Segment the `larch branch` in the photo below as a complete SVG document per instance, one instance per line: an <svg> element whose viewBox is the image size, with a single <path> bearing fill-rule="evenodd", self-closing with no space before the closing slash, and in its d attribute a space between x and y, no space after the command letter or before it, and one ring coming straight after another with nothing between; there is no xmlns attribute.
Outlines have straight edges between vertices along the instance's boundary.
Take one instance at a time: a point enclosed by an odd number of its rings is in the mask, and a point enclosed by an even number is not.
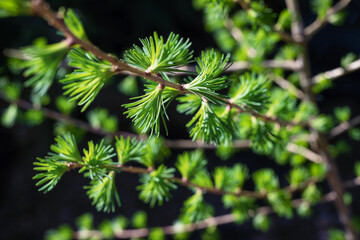
<svg viewBox="0 0 360 240"><path fill-rule="evenodd" d="M339 67L322 73L318 74L313 77L312 78L312 84L314 84L319 83L325 79L332 80L339 78L360 69L360 59L356 60L357 61L352 62L345 67Z"/></svg>
<svg viewBox="0 0 360 240"><path fill-rule="evenodd" d="M321 18L323 19L318 18L312 23L305 28L304 32L305 34L307 39L309 39L311 38L328 23L329 23L330 17L339 12L348 6L351 1L352 0L341 0L328 10L324 18Z"/></svg>

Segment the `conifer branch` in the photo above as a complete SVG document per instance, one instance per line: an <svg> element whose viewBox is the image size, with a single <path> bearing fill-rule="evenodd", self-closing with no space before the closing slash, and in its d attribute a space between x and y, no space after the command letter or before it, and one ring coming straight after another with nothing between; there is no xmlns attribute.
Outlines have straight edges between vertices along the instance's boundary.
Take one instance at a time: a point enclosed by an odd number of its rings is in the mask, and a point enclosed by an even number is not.
<svg viewBox="0 0 360 240"><path fill-rule="evenodd" d="M218 226L235 222L236 218L233 213L208 218L195 223L184 224L180 227L175 225L171 225L160 227L165 235L173 235L178 233L191 232L204 229L208 227L214 226ZM118 232L114 232L114 236L119 239L139 238L148 237L151 231L151 228L142 228L138 229L124 229ZM101 231L97 230L79 230L74 233L74 239L85 239L93 237L103 238ZM258 207L258 208L254 210L249 210L248 213L250 217L254 217L258 214L267 215L274 213L274 210L269 206ZM326 203L335 201L337 197L335 191L331 191L323 195L319 203ZM360 186L360 178L356 178L344 182L344 188L351 188ZM295 199L290 202L293 208L299 207L303 203L308 201L302 198L300 199Z"/></svg>
<svg viewBox="0 0 360 240"><path fill-rule="evenodd" d="M294 39L293 36L281 30L276 26L274 26L271 30L278 34L283 41L288 43L299 44L299 42ZM242 0L234 0L234 2L238 2L242 8L246 11L252 10L251 9L251 5Z"/></svg>
<svg viewBox="0 0 360 240"><path fill-rule="evenodd" d="M299 63L301 63L299 61L289 60L282 60L268 59L270 60L265 60L262 62L258 64L253 64L252 62L248 61L241 61L233 62L231 66L227 69L226 68L225 73L241 72L244 71L251 70L251 68L257 66L261 67L265 69L269 69L280 68L286 70L293 71L297 71L300 67ZM181 67L178 69L183 71L174 73L177 76L189 75L189 72L195 72L196 70L196 66L192 65L188 65L188 66Z"/></svg>
<svg viewBox="0 0 360 240"><path fill-rule="evenodd" d="M45 19L48 23L50 25L54 27L63 33L67 39L72 45L77 44L94 55L101 60L107 61L113 65L113 72L118 73L123 71L132 73L136 75L157 83L163 86L172 88L178 91L183 94L193 94L195 93L189 90L184 87L185 85L172 82L166 80L162 77L158 75L153 75L139 69L131 66L113 56L102 51L91 43L83 40L74 35L64 23L51 9L48 3L43 0L32 0L32 7L34 12ZM279 124L283 126L294 126L298 125L308 127L308 123L289 122L280 119L275 116L271 116L271 117L256 113L250 109L246 109L232 103L231 103L229 99L219 96L212 96L218 99L222 102L227 102L230 107L234 107L240 112L246 112L252 115L265 121L274 122Z"/></svg>
<svg viewBox="0 0 360 240"><path fill-rule="evenodd" d="M304 31L305 34L307 39L309 39L311 38L328 23L329 23L330 17L341 11L347 7L351 1L352 0L341 0L334 5L334 6L327 10L326 15L324 18L318 18L312 23L305 28Z"/></svg>
<svg viewBox="0 0 360 240"><path fill-rule="evenodd" d="M343 122L332 129L329 134L328 139L330 139L334 138L343 133L349 130L350 128L355 127L355 126L360 124L360 116L357 116L347 122Z"/></svg>
<svg viewBox="0 0 360 240"><path fill-rule="evenodd" d="M327 171L326 178L331 188L335 193L337 197L335 201L335 205L337 209L340 220L344 226L346 238L348 240L354 240L358 239L350 218L350 211L343 199L343 185L337 167L328 150L328 144L324 136L315 129L310 129L314 137L315 143L313 147L315 152L319 154L323 159L327 167ZM311 72L308 48L307 46L309 37L304 29L300 11L299 5L297 0L286 0L287 7L291 15L292 26L291 24L292 35L295 40L301 43L302 52L299 57L302 67L299 71L300 79L300 84L305 94L305 100L316 104L314 98L312 90ZM350 2L350 0L343 0L339 2ZM320 30L320 27L315 28ZM315 33L316 30L312 31Z"/></svg>
<svg viewBox="0 0 360 240"><path fill-rule="evenodd" d="M212 187L204 187L194 183L188 181L184 181L184 179L175 177L171 177L170 180L182 186L190 188L195 188L200 190L206 193L217 195L226 195L243 196L255 198L262 199L266 197L266 193L256 192L245 190L241 190L237 192L232 192L226 191ZM145 168L130 166L124 166L120 164L113 164L109 165L103 165L104 168L112 171L119 172L124 172L134 174L149 174L154 170L149 168ZM71 162L67 165L69 170L80 168L84 167L84 165L77 163ZM293 189L288 188L288 192L293 192Z"/></svg>
<svg viewBox="0 0 360 240"><path fill-rule="evenodd" d="M333 80L344 76L360 69L360 59L355 61L354 61L344 67L340 67L327 71L318 74L312 77L312 84L320 83L321 81L326 80Z"/></svg>
<svg viewBox="0 0 360 240"><path fill-rule="evenodd" d="M136 134L124 131L109 132L101 128L96 128L92 127L89 123L72 117L53 110L48 108L44 107L39 108L35 106L30 102L20 99L13 101L8 100L0 90L0 99L1 99L10 104L15 104L19 107L26 110L41 110L45 116L56 121L62 121L66 123L77 127L91 133L101 136L111 136L113 137L118 136L129 137L139 139L143 139L147 137ZM201 141L195 141L183 139L172 140L170 139L165 139L164 145L170 148L175 149L195 149L199 148L204 149L215 149L218 147L213 144L207 144ZM298 154L303 156L307 159L311 161L319 164L322 160L321 156L306 148L296 145L290 142L287 146L287 151ZM234 140L232 143L232 147L235 149L248 148L252 145L250 140ZM350 123L355 122L355 125L359 123L356 117L355 119L351 120Z"/></svg>
<svg viewBox="0 0 360 240"><path fill-rule="evenodd" d="M135 134L129 132L119 131L112 133L100 128L95 128L93 127L88 123L84 121L77 119L73 118L69 116L45 107L40 107L36 106L30 102L20 99L14 100L16 101L11 101L5 97L5 96L0 90L0 99L1 99L10 104L15 104L19 107L26 110L30 110L32 109L37 110L41 110L44 115L50 119L52 119L56 121L62 121L91 133L102 136L106 136L108 135L130 137L135 138L133 137L139 138L139 135Z"/></svg>

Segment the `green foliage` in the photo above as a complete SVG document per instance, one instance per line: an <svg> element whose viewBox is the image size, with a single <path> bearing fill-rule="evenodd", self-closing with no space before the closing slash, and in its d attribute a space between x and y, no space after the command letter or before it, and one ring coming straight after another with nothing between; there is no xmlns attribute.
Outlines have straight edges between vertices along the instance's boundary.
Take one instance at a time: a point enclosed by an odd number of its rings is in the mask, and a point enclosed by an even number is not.
<svg viewBox="0 0 360 240"><path fill-rule="evenodd" d="M358 160L355 164L355 169L354 167L355 175L358 177L360 177L360 163Z"/></svg>
<svg viewBox="0 0 360 240"><path fill-rule="evenodd" d="M102 210L107 213L116 211L115 210L115 205L116 203L119 207L121 205L119 195L118 195L115 183L115 172L110 172L110 173L101 179L94 179L90 182L90 186L85 187L85 189L89 189L87 193L92 201L92 204L95 205L97 210L100 211Z"/></svg>
<svg viewBox="0 0 360 240"><path fill-rule="evenodd" d="M345 240L346 238L345 239L345 234L342 230L338 229L330 229L328 232L328 239L331 240Z"/></svg>
<svg viewBox="0 0 360 240"><path fill-rule="evenodd" d="M344 56L341 60L341 67L346 68L348 67L350 63L351 63L359 58L356 54L352 53L348 53L348 54Z"/></svg>
<svg viewBox="0 0 360 240"><path fill-rule="evenodd" d="M9 128L11 128L15 123L18 113L18 108L16 104L11 104L9 107L8 106L2 115L1 118L1 124L6 127Z"/></svg>
<svg viewBox="0 0 360 240"><path fill-rule="evenodd" d="M114 237L114 233L112 228L112 224L110 220L105 220L99 225L99 229L102 235L105 239L110 239Z"/></svg>
<svg viewBox="0 0 360 240"><path fill-rule="evenodd" d="M325 75L321 75L323 76L320 76L320 81L316 82L313 86L312 89L313 93L318 94L322 92L327 89L332 87L332 80L325 77Z"/></svg>
<svg viewBox="0 0 360 240"><path fill-rule="evenodd" d="M141 161L141 159L144 155L144 151L145 145L143 142L139 141L138 142L135 138L131 139L129 137L125 139L122 135L120 138L116 137L115 136L116 141L115 146L118 158L118 162L123 165L128 162L131 161Z"/></svg>
<svg viewBox="0 0 360 240"><path fill-rule="evenodd" d="M220 189L228 191L235 191L241 189L245 181L245 180L248 176L248 169L243 165L239 164L235 164L232 168L224 167L216 167L213 176L216 189Z"/></svg>
<svg viewBox="0 0 360 240"><path fill-rule="evenodd" d="M142 211L137 211L132 217L131 221L134 228L145 228L147 225L147 216L146 212Z"/></svg>
<svg viewBox="0 0 360 240"><path fill-rule="evenodd" d="M294 168L290 171L289 178L290 185L294 187L297 187L305 181L310 177L310 174L308 169L304 167L296 167L298 168Z"/></svg>
<svg viewBox="0 0 360 240"><path fill-rule="evenodd" d="M118 90L125 95L133 97L139 94L139 89L136 77L132 76L126 76L118 85Z"/></svg>
<svg viewBox="0 0 360 240"><path fill-rule="evenodd" d="M246 73L240 76L240 82L233 85L230 90L229 95L231 98L231 102L245 109L250 109L257 112L261 112L266 109L269 101L269 97L267 87L267 80L264 75L260 75Z"/></svg>
<svg viewBox="0 0 360 240"><path fill-rule="evenodd" d="M329 16L329 22L334 25L337 26L338 26L342 25L345 19L347 14L346 15L346 11L340 11L336 13Z"/></svg>
<svg viewBox="0 0 360 240"><path fill-rule="evenodd" d="M360 141L360 129L358 128L351 128L349 131L349 136L353 139L357 141Z"/></svg>
<svg viewBox="0 0 360 240"><path fill-rule="evenodd" d="M254 228L264 232L268 231L268 230L270 226L270 220L268 216L264 214L258 214L254 217L253 222L253 224Z"/></svg>
<svg viewBox="0 0 360 240"><path fill-rule="evenodd" d="M285 91L278 88L276 88L271 92L270 103L268 106L267 115L270 116L275 116L279 118L288 120L292 120L293 116L293 112L295 111L295 104L296 102L294 98L290 97L289 93Z"/></svg>
<svg viewBox="0 0 360 240"><path fill-rule="evenodd" d="M83 151L84 155L82 159L84 161L82 162L84 166L81 168L79 172L81 173L86 171L85 175L89 177L93 180L95 179L99 180L107 176L105 170L103 166L112 163L111 159L115 154L111 153L113 152L113 148L109 145L105 145L103 140L98 144L94 145L93 141L88 142L88 149L83 149Z"/></svg>
<svg viewBox="0 0 360 240"><path fill-rule="evenodd" d="M145 203L149 203L151 207L154 207L157 202L158 206L162 205L164 200L168 201L171 196L170 190L176 189L176 185L172 183L171 178L174 176L173 173L176 170L172 168L167 168L163 165L160 165L157 169L153 170L150 174L145 174L141 175L140 182L143 184L137 187L137 189L140 190L139 198L145 202Z"/></svg>
<svg viewBox="0 0 360 240"><path fill-rule="evenodd" d="M17 82L11 82L7 79L5 78L1 78L0 81L0 86L1 94L3 94L5 98L11 101L17 100L20 96L21 92L21 85Z"/></svg>
<svg viewBox="0 0 360 240"><path fill-rule="evenodd" d="M259 119L248 114L241 114L238 119L237 126L238 134L244 139L251 139L251 146L255 151L259 153L268 154L273 148L275 143L279 142L280 139L275 135L273 129L272 125Z"/></svg>
<svg viewBox="0 0 360 240"><path fill-rule="evenodd" d="M67 75L64 79L59 81L64 84L63 89L67 90L63 93L71 98L71 101L77 101L79 106L83 105L82 110L80 111L85 111L88 106L90 105L109 78L113 75L112 69L112 65L108 62L102 61L97 58L91 53L85 51L81 49L74 49L69 52L68 56L70 60L69 65L77 69L72 73Z"/></svg>
<svg viewBox="0 0 360 240"><path fill-rule="evenodd" d="M298 108L297 112L294 117L294 120L300 122L306 121L314 115L318 113L318 111L316 107L313 103L305 101L306 102L301 102Z"/></svg>
<svg viewBox="0 0 360 240"><path fill-rule="evenodd" d="M88 41L88 39L83 26L79 18L76 14L72 9L68 9L64 17L64 22L65 24L74 35L80 39L85 40L83 41Z"/></svg>
<svg viewBox="0 0 360 240"><path fill-rule="evenodd" d="M50 149L54 152L53 153L49 153L49 157L55 160L55 161L76 162L80 162L81 160L81 156L77 146L76 140L74 136L68 133L65 134L61 136L58 136L55 138L56 144L51 145Z"/></svg>
<svg viewBox="0 0 360 240"><path fill-rule="evenodd" d="M44 95L52 84L58 69L60 63L64 58L68 50L68 46L65 40L61 42L47 45L46 41L38 40L35 44L27 47L21 48L25 58L21 66L25 69L24 74L25 77L32 77L25 82L26 87L32 86L34 94Z"/></svg>
<svg viewBox="0 0 360 240"><path fill-rule="evenodd" d="M346 205L351 205L351 204L353 201L353 197L351 193L347 192L345 192L343 196L343 200Z"/></svg>
<svg viewBox="0 0 360 240"><path fill-rule="evenodd" d="M36 186L41 186L38 191L44 191L44 193L46 193L53 189L59 181L64 173L68 170L68 166L64 163L59 162L51 158L47 158L41 159L42 158L37 158L38 162L34 162L35 167L34 168L35 171L42 171L42 173L40 173L36 174L33 178L35 180L39 180L36 184Z"/></svg>
<svg viewBox="0 0 360 240"><path fill-rule="evenodd" d="M331 155L333 158L337 158L339 155L347 153L350 151L350 147L348 143L347 142L343 140L340 140L335 143L336 144L330 145L328 147L329 151Z"/></svg>
<svg viewBox="0 0 360 240"><path fill-rule="evenodd" d="M56 229L52 229L46 232L45 237L46 240L69 240L73 239L74 232L73 231L70 226L66 225L62 225Z"/></svg>
<svg viewBox="0 0 360 240"><path fill-rule="evenodd" d="M31 109L27 111L26 111L24 115L24 116L26 123L27 124L31 126L35 126L41 124L43 122L44 118L43 112L41 110L37 110Z"/></svg>
<svg viewBox="0 0 360 240"><path fill-rule="evenodd" d="M280 216L287 218L291 218L293 215L291 201L291 195L285 191L281 190L276 191L268 193L267 198L272 207L276 213Z"/></svg>
<svg viewBox="0 0 360 240"><path fill-rule="evenodd" d="M309 184L311 185L307 186L303 192L302 197L310 203L313 204L318 203L316 202L320 201L322 195L321 192L315 184Z"/></svg>
<svg viewBox="0 0 360 240"><path fill-rule="evenodd" d="M201 57L197 58L196 59L198 65L197 69L198 75L195 79L190 79L190 82L184 85L184 88L188 90L197 96L202 97L214 103L222 102L222 100L218 98L220 96L215 91L225 88L227 85L225 76L219 77L230 65L229 65L228 61L230 57L229 55L226 56L217 52L213 49L201 53Z"/></svg>
<svg viewBox="0 0 360 240"><path fill-rule="evenodd" d="M31 11L31 9L30 2L26 0L1 0L0 3L0 17L20 16L23 15L30 15Z"/></svg>
<svg viewBox="0 0 360 240"><path fill-rule="evenodd" d="M225 208L231 208L237 223L242 223L250 218L249 213L251 210L255 209L255 199L247 197L241 196L240 197L232 195L224 195L222 199Z"/></svg>
<svg viewBox="0 0 360 240"><path fill-rule="evenodd" d="M315 118L311 120L311 125L312 127L320 132L325 133L329 131L333 126L333 121L331 117L323 114L322 114L320 115L319 115Z"/></svg>
<svg viewBox="0 0 360 240"><path fill-rule="evenodd" d="M221 143L217 148L215 152L218 157L222 160L227 160L235 154L238 150L239 149L234 148L232 142L223 142L225 143Z"/></svg>
<svg viewBox="0 0 360 240"><path fill-rule="evenodd" d="M274 24L274 19L276 15L272 11L272 9L268 8L262 1L260 2L252 1L250 5L250 10L247 11L249 17L254 26L262 27L263 28L268 31L269 31Z"/></svg>
<svg viewBox="0 0 360 240"><path fill-rule="evenodd" d="M253 173L253 179L257 190L262 191L268 191L266 192L277 190L279 187L279 181L277 177L272 169L262 169Z"/></svg>
<svg viewBox="0 0 360 240"><path fill-rule="evenodd" d="M202 240L221 240L221 236L220 232L216 226L210 226L212 227L208 227L202 232L201 237Z"/></svg>
<svg viewBox="0 0 360 240"><path fill-rule="evenodd" d="M161 138L150 138L146 141L146 145L144 149L145 155L142 157L138 159L139 163L149 168L153 168L158 163L162 163L164 159L170 155L170 150L166 147L164 145L164 140Z"/></svg>
<svg viewBox="0 0 360 240"><path fill-rule="evenodd" d="M136 45L133 45L134 48L126 51L124 55L125 61L130 65L139 68L152 74L157 73L168 73L180 71L178 68L187 64L191 62L192 54L193 52L189 50L191 44L188 39L186 41L177 34L172 33L171 32L165 43L162 36L159 37L155 31L154 33L154 37L150 36L149 38L141 39L142 48Z"/></svg>
<svg viewBox="0 0 360 240"><path fill-rule="evenodd" d="M182 153L184 154L178 155L178 159L176 163L176 167L181 174L182 178L187 180L192 178L200 171L206 166L207 162L202 151L200 150L195 150L197 151L187 152Z"/></svg>
<svg viewBox="0 0 360 240"><path fill-rule="evenodd" d="M290 11L289 13L288 9L283 9L279 15L276 25L278 28L282 30L289 29L291 25L291 20Z"/></svg>
<svg viewBox="0 0 360 240"><path fill-rule="evenodd" d="M199 191L197 191L197 192L186 200L182 209L181 210L182 213L180 217L185 223L197 222L210 217L213 215L214 211L211 205L207 204L204 200L203 198L203 194Z"/></svg>
<svg viewBox="0 0 360 240"><path fill-rule="evenodd" d="M91 230L93 227L94 218L92 214L90 213L85 213L76 219L76 223L77 227L81 230Z"/></svg>
<svg viewBox="0 0 360 240"><path fill-rule="evenodd" d="M110 132L114 132L117 131L118 127L118 122L116 117L109 114L108 110L106 109L101 108L98 108L91 110L87 115L90 124L93 128L100 129Z"/></svg>
<svg viewBox="0 0 360 240"><path fill-rule="evenodd" d="M36 186L44 185L38 190L46 193L54 188L61 178L63 174L69 169L68 162L77 162L81 161L81 158L74 136L68 133L61 136L55 138L56 143L50 146L52 151L44 159L40 158L37 158L38 162L34 162L35 167L34 168L35 171L40 171L41 173L36 174L32 179L39 180L36 184Z"/></svg>
<svg viewBox="0 0 360 240"><path fill-rule="evenodd" d="M163 228L152 228L149 234L149 240L165 240L165 234L163 230L161 229Z"/></svg>
<svg viewBox="0 0 360 240"><path fill-rule="evenodd" d="M336 118L339 122L347 122L350 118L350 116L351 112L349 107L338 107L334 109L334 114Z"/></svg>
<svg viewBox="0 0 360 240"><path fill-rule="evenodd" d="M127 117L132 119L136 127L140 129L141 133L146 133L150 130L150 135L154 134L159 136L160 132L160 122L162 121L167 133L165 118L168 118L166 112L166 103L168 103L176 96L176 92L166 87L165 89L158 85L151 84L146 86L146 95L131 98L132 100L139 99L137 101L123 105L125 107L129 109L123 114L127 114Z"/></svg>
<svg viewBox="0 0 360 240"><path fill-rule="evenodd" d="M323 19L326 17L327 10L332 6L332 0L312 0L311 3L312 8L313 12L317 14L318 16L318 18Z"/></svg>
<svg viewBox="0 0 360 240"><path fill-rule="evenodd" d="M206 187L210 188L213 187L213 182L212 182L210 174L205 170L201 170L195 175L193 179L191 179L191 182L201 187Z"/></svg>
<svg viewBox="0 0 360 240"><path fill-rule="evenodd" d="M298 206L296 210L297 210L297 214L302 217L309 217L311 214L312 213L311 206L309 203L304 201L305 202L303 202Z"/></svg>
<svg viewBox="0 0 360 240"><path fill-rule="evenodd" d="M58 110L59 109L60 112L66 115L70 115L71 113L74 109L76 105L74 102L70 101L69 100L69 99L63 96L60 96L55 99L55 103Z"/></svg>
<svg viewBox="0 0 360 240"><path fill-rule="evenodd" d="M186 126L191 128L190 132L190 136L193 140L200 139L204 142L216 144L217 145L223 142L225 142L232 138L231 132L226 123L218 116L215 113L212 109L210 103L203 101L200 108L191 120Z"/></svg>
<svg viewBox="0 0 360 240"><path fill-rule="evenodd" d="M313 178L319 181L321 181L325 177L327 170L325 165L324 164L320 164L312 163L310 166L310 173Z"/></svg>

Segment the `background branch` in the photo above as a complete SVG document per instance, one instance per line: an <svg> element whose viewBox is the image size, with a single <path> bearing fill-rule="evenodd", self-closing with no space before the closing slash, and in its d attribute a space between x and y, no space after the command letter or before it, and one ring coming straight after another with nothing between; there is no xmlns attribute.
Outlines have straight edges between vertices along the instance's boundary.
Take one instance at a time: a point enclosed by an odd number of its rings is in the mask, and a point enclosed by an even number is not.
<svg viewBox="0 0 360 240"><path fill-rule="evenodd" d="M211 217L196 223L185 224L180 226L172 225L160 227L165 235L172 235L177 233L192 232L197 230L201 230L213 226L218 226L235 222L236 219L234 214L226 214L221 216ZM125 229L114 233L115 237L121 239L137 238L146 237L150 234L152 228L141 228L139 229ZM79 230L74 233L74 239L85 239L93 237L103 238L101 231L95 230ZM249 210L248 214L250 217L254 217L258 214L262 214L267 215L274 213L274 210L268 206L263 206L265 207L260 207L255 210ZM319 203L325 203L334 201L337 197L336 193L332 191L323 196ZM344 183L344 187L349 188L360 186L360 178L354 178L356 179L349 180ZM291 202L292 207L296 208L307 200L301 199L296 199Z"/></svg>
<svg viewBox="0 0 360 240"><path fill-rule="evenodd" d="M344 122L335 127L331 130L329 134L328 139L330 139L334 138L343 133L347 131L351 128L356 126L356 125L360 124L360 116L356 116L358 117L355 117L349 121L348 122Z"/></svg>
<svg viewBox="0 0 360 240"><path fill-rule="evenodd" d="M316 33L320 30L328 23L331 16L339 12L348 6L348 4L352 1L350 0L341 0L337 3L327 11L326 16L322 19L318 18L312 23L308 26L306 27L304 31L307 38L308 39L312 38Z"/></svg>
<svg viewBox="0 0 360 240"><path fill-rule="evenodd" d="M318 74L313 77L312 78L312 84L315 84L320 82L324 80L325 79L333 80L341 77L352 72L356 71L360 69L360 59L357 60L353 62L352 62L345 67L340 67Z"/></svg>

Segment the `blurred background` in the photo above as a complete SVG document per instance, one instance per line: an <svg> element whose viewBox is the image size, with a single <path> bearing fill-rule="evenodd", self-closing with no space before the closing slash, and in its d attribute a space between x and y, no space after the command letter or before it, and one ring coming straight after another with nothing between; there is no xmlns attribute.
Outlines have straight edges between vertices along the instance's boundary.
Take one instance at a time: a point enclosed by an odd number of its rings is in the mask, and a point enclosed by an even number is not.
<svg viewBox="0 0 360 240"><path fill-rule="evenodd" d="M11 128L0 127L1 139L0 157L1 161L0 187L1 191L0 206L0 239L42 239L46 231L65 223L75 227L75 219L86 212L93 213L95 226L107 218L119 215L123 215L130 218L138 209L148 212L148 227L171 225L178 215L183 201L192 193L183 187L173 192L173 198L161 207L150 208L137 198L138 193L135 189L138 183L138 177L130 174L120 174L117 183L122 205L115 213L107 214L99 212L92 206L83 187L89 182L75 171L67 173L53 191L45 194L38 192L35 186L33 164L35 159L46 155L54 138L54 120L44 119L43 123L32 127L18 122ZM113 53L119 56L141 38L152 35L154 31L165 36L172 32L178 33L185 38L190 38L196 56L204 49L211 47L219 48L212 34L204 29L203 11L194 9L192 1L176 0L131 1L119 0L106 0L102 1L88 0L53 0L50 5L55 9L63 6L74 9L83 22L89 39L102 50ZM300 218L296 216L290 220L282 219L272 214L272 226L268 232L264 233L254 230L250 222L241 225L231 224L219 226L219 233L223 239L277 240L286 239L326 239L327 229L341 227L333 203L317 204L310 218ZM347 9L347 15L342 26L328 25L312 39L309 45L311 66L313 75L339 66L340 59L349 52L360 55L360 2L354 0ZM31 44L33 40L39 37L45 37L49 43L55 43L63 38L40 17L14 17L12 18L0 18L0 51L7 49L17 49ZM335 81L332 87L321 94L318 99L320 110L330 114L335 106L349 106L353 116L360 115L360 70ZM129 97L119 92L117 84L124 76L116 76L108 86L104 88L91 105L89 110L99 107L107 108L110 114L116 116L119 130L131 131L130 121L124 117L121 105L127 102ZM272 167L280 176L282 186L287 184L281 174L286 172L287 167L277 165L273 160L253 154L249 149L239 152L229 160L220 164L229 165L239 162L246 164L251 171L266 167ZM354 175L353 170L354 162L360 160L360 151L359 144L342 135L351 150L338 158L338 166L343 179L351 179ZM188 135L184 124L190 119L169 108L169 139L187 139ZM206 200L215 207L215 216L228 213L222 206L220 196L206 196ZM299 1L301 5L302 15L306 25L315 20L316 16L310 12L309 1ZM353 196L352 210L354 215L360 215L360 189L350 189ZM8 68L6 56L0 54L1 75L19 79ZM276 12L280 12L286 6L283 0L264 1ZM220 159L215 155L214 151L206 151L210 169L219 164ZM50 90L50 96L61 95L61 87L57 82ZM78 107L72 116L86 121L86 115ZM97 141L101 137L87 133L83 139ZM180 151L172 151L168 164L174 163L177 155ZM200 239L201 232L195 232L190 239ZM29 96L29 89L23 89L22 98ZM7 107L7 103L0 101L1 111ZM49 107L54 108L54 102L50 102ZM324 184L324 192L328 189ZM80 145L86 145L84 140Z"/></svg>

